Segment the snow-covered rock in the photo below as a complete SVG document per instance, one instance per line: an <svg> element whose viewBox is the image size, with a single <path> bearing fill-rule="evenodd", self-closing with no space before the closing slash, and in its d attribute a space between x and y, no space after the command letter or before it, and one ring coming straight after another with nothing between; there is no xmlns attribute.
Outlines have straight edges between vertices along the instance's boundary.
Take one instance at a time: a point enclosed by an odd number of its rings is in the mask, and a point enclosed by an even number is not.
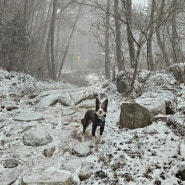
<svg viewBox="0 0 185 185"><path fill-rule="evenodd" d="M70 159L66 161L65 162L62 166L63 169L69 171L73 173L77 170L81 168L81 163L82 163L81 159L77 158L73 159Z"/></svg>
<svg viewBox="0 0 185 185"><path fill-rule="evenodd" d="M169 110L170 106L173 111L173 108L175 113L176 107L177 106L176 104L177 100L175 96L171 91L165 90L160 90L153 92L154 91L149 91L145 93L143 93L141 97L136 98L136 102L141 105L147 108L152 114L154 116L158 114L161 114L166 115L167 112L168 114L167 107ZM168 103L170 102L171 104Z"/></svg>
<svg viewBox="0 0 185 185"><path fill-rule="evenodd" d="M16 159L5 159L7 160L3 160L3 167L6 168L13 168L17 167L20 163L20 161Z"/></svg>
<svg viewBox="0 0 185 185"><path fill-rule="evenodd" d="M48 185L53 185L57 184L64 185L71 185L72 183L72 178L70 173L58 172L43 172L35 174L28 176L24 176L22 179L22 183L25 185L43 185L41 184Z"/></svg>
<svg viewBox="0 0 185 185"><path fill-rule="evenodd" d="M20 115L14 117L13 119L17 121L37 121L45 119L44 118L43 114L42 114L38 112L23 112L25 113L20 113Z"/></svg>
<svg viewBox="0 0 185 185"><path fill-rule="evenodd" d="M176 84L176 80L173 76L173 75L170 74L165 71L158 71L150 75L144 84L144 92L152 91L154 92L160 90L172 90L174 89Z"/></svg>
<svg viewBox="0 0 185 185"><path fill-rule="evenodd" d="M49 94L41 99L38 103L36 107L36 108L41 109L45 109L49 107L50 106L54 105L58 102L59 102L63 105L67 106L71 105L71 99L70 101L69 97L65 91L59 92L58 93L50 91L50 94ZM40 94L39 98L41 96Z"/></svg>
<svg viewBox="0 0 185 185"><path fill-rule="evenodd" d="M91 152L90 147L90 142L86 141L88 142L80 142L74 146L73 151L74 154L79 157L84 157L88 156Z"/></svg>
<svg viewBox="0 0 185 185"><path fill-rule="evenodd" d="M179 83L184 83L185 81L185 63L178 63L171 65L166 69L173 74L177 81L181 82Z"/></svg>
<svg viewBox="0 0 185 185"><path fill-rule="evenodd" d="M39 126L38 126L32 130L29 131L24 134L23 139L24 144L28 146L40 146L45 145L50 142L52 141L52 137L51 136L46 129L46 128Z"/></svg>

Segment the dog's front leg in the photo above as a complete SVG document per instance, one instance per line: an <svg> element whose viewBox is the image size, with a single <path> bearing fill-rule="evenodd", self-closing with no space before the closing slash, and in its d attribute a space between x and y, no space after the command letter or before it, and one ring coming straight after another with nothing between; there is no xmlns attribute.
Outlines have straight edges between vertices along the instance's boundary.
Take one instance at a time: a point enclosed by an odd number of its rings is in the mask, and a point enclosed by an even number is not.
<svg viewBox="0 0 185 185"><path fill-rule="evenodd" d="M104 126L105 124L104 122L100 128L100 132L99 143L102 144L103 138L102 140L102 135L104 130Z"/></svg>
<svg viewBox="0 0 185 185"><path fill-rule="evenodd" d="M95 134L97 126L94 122L92 125L92 145L94 148L95 144L95 140L96 142L95 135Z"/></svg>

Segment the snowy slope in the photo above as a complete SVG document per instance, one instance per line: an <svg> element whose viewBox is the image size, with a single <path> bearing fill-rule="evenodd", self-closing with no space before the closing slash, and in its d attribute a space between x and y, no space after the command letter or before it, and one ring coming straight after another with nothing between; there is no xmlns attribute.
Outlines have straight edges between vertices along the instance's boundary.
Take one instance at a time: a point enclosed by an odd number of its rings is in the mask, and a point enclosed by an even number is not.
<svg viewBox="0 0 185 185"><path fill-rule="evenodd" d="M183 137L174 133L172 129L164 122L160 120L147 127L138 129L130 130L126 129L120 130L118 127L120 111L120 104L126 99L118 93L115 84L105 81L86 88L84 89L94 88L98 93L105 92L109 98L109 104L104 135L103 136L104 141L102 145L98 144L95 148L89 148L90 153L86 156L82 157L78 157L73 151L75 146L80 146L80 139L81 129L80 120L86 110L78 105L64 106L58 103L45 110L37 110L34 96L36 96L41 92L52 89L63 90L68 89L67 93L80 91L77 87L60 82L41 82L30 76L22 73L12 72L10 73L0 69L0 89L1 87L0 98L1 102L0 121L0 184L20 184L22 178L36 174L46 172L50 174L50 172L64 172L68 174L72 174L74 184L91 185L101 184L120 185L149 185L156 184L168 185L185 184L185 182L176 177L177 172L185 166L185 141ZM52 136L52 142L44 146L32 147L23 145L23 137L27 131L33 131L38 125L46 128L48 133ZM22 113L28 112L35 112L43 114L44 120L34 121L17 121L12 118ZM183 106L185 102L185 88L182 83L178 93L178 106ZM5 160L10 158L15 158L19 160L20 164L14 168L5 168L4 164ZM81 169L83 168L83 164L89 165L88 172L88 177L81 181L78 177ZM42 154L43 150L54 146L56 149L54 155L50 158L45 158ZM185 114L177 112L173 117L183 125L185 125ZM69 170L69 162L73 159L74 164ZM91 143L90 134L85 140ZM64 166L67 162L68 167ZM88 101L94 102L94 99ZM33 96L32 100L29 96ZM7 107L11 109L7 110Z"/></svg>

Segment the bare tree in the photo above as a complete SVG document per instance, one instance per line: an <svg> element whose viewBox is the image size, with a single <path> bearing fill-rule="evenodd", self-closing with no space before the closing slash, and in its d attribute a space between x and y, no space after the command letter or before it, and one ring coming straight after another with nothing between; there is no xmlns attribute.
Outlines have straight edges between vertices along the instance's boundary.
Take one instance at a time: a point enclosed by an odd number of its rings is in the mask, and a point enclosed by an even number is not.
<svg viewBox="0 0 185 185"><path fill-rule="evenodd" d="M155 0L152 0L151 8L150 19L149 33L147 41L147 57L148 69L150 70L154 70L154 64L152 50L152 43L154 28L153 23L154 25L154 13L156 8L156 4Z"/></svg>
<svg viewBox="0 0 185 185"><path fill-rule="evenodd" d="M159 26L156 30L156 33L157 43L163 55L163 58L165 62L165 66L169 66L170 64L170 60L169 62L168 56L164 42L162 41L161 34L161 27L163 26ZM165 4L165 0L162 0L160 7L158 17L159 15L158 22L157 24L160 25L163 20L164 16L164 10Z"/></svg>
<svg viewBox="0 0 185 185"><path fill-rule="evenodd" d="M115 40L116 50L116 55L118 70L121 71L124 69L125 70L124 64L123 62L124 58L122 58L122 46L121 31L121 23L119 19L120 19L119 6L119 0L114 0L114 12L115 28L115 38L116 36Z"/></svg>
<svg viewBox="0 0 185 185"><path fill-rule="evenodd" d="M178 6L177 6L178 4L176 0L173 0L172 3L172 20L171 18L172 26L172 36L171 41L173 53L173 61L175 62L179 62L180 60L180 53L178 43L177 25L176 18Z"/></svg>
<svg viewBox="0 0 185 185"><path fill-rule="evenodd" d="M105 75L106 79L110 79L110 57L109 42L109 37L110 39L109 35L110 35L109 31L110 27L109 29L110 25L109 23L110 19L110 5L111 1L109 0L107 0L106 15L105 30Z"/></svg>
<svg viewBox="0 0 185 185"><path fill-rule="evenodd" d="M50 31L51 35L51 60L52 72L52 76L51 76L53 80L56 80L57 79L56 74L55 58L54 49L54 42L55 38L54 40L55 34L55 25L57 10L57 0L53 0L53 8L52 13L51 28L50 26L51 32Z"/></svg>
<svg viewBox="0 0 185 185"><path fill-rule="evenodd" d="M50 7L52 7L52 15L50 24L48 32L46 47L46 55L47 65L49 77L53 79L54 80L56 80L56 78L55 65L53 48L54 46L54 30L53 26L55 26L56 12L56 0L52 0L54 1L50 4ZM49 13L48 11L48 15L49 17Z"/></svg>
<svg viewBox="0 0 185 185"><path fill-rule="evenodd" d="M125 0L125 3L124 0L123 1L125 8L125 9L127 16L127 22L126 20L127 26L127 35L129 50L130 57L131 67L134 68L136 64L135 63L135 53L134 42L132 34L132 0Z"/></svg>

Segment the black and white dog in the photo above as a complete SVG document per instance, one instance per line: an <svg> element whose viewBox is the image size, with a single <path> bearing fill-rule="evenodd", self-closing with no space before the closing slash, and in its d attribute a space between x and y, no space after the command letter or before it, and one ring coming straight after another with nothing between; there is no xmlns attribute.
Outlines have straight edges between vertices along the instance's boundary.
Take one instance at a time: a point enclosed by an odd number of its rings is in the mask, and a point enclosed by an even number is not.
<svg viewBox="0 0 185 185"><path fill-rule="evenodd" d="M102 135L104 130L106 114L107 113L108 99L105 100L101 103L99 99L97 97L96 99L96 109L94 110L88 110L85 114L84 119L81 120L81 122L83 126L82 141L84 141L84 136L86 129L90 124L92 121L92 146L95 146L95 133L98 126L100 126L100 137L99 142L102 143Z"/></svg>

